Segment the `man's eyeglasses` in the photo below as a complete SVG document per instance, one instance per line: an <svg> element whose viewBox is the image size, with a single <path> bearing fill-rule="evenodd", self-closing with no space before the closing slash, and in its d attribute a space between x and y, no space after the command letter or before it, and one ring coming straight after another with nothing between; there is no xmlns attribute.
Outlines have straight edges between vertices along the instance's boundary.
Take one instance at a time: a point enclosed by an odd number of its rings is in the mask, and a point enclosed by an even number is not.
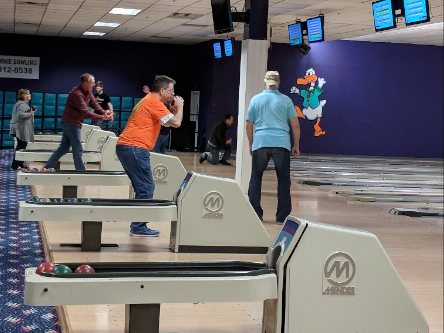
<svg viewBox="0 0 444 333"><path fill-rule="evenodd" d="M165 89L168 91L174 94L174 89L169 90L171 89L169 89Z"/></svg>

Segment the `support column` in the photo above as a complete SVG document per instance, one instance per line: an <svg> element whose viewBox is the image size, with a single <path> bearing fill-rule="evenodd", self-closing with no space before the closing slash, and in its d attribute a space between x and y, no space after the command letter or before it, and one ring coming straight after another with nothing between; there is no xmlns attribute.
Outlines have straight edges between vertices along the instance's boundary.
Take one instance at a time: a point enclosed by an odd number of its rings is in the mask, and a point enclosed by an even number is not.
<svg viewBox="0 0 444 333"><path fill-rule="evenodd" d="M243 192L247 194L251 171L251 157L249 149L248 139L246 135L246 115L251 98L262 91L265 87L263 80L267 69L268 51L268 44L267 40L255 40L250 39L242 41L242 47L240 73L238 126L237 137L236 162L236 173L235 180L240 186Z"/></svg>

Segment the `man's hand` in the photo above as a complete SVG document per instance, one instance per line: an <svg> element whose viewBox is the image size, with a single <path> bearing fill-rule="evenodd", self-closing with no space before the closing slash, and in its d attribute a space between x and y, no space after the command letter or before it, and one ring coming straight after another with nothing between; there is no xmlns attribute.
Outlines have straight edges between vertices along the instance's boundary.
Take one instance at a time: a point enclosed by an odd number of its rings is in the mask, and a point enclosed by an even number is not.
<svg viewBox="0 0 444 333"><path fill-rule="evenodd" d="M295 158L298 158L300 154L299 147L294 146L292 149L292 153Z"/></svg>
<svg viewBox="0 0 444 333"><path fill-rule="evenodd" d="M150 93L150 90L148 86L146 85L144 85L143 88L143 92L147 94Z"/></svg>
<svg viewBox="0 0 444 333"><path fill-rule="evenodd" d="M226 145L228 145L232 143L232 138L230 138L230 139L226 141Z"/></svg>
<svg viewBox="0 0 444 333"><path fill-rule="evenodd" d="M114 121L114 113L109 110L107 110L104 115L104 116L103 120L107 120Z"/></svg>
<svg viewBox="0 0 444 333"><path fill-rule="evenodd" d="M175 96L174 99L174 106L176 109L177 110L179 108L183 107L184 103L184 99L180 96Z"/></svg>

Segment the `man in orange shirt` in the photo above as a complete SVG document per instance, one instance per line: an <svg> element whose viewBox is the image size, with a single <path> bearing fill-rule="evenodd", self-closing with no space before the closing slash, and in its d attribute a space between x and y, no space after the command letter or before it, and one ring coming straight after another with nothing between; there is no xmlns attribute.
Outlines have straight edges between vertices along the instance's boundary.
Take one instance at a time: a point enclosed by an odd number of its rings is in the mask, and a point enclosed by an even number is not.
<svg viewBox="0 0 444 333"><path fill-rule="evenodd" d="M154 194L155 184L151 171L150 160L150 151L154 147L162 125L168 127L180 127L183 117L183 107L184 101L182 97L174 95L174 87L175 81L167 76L160 75L155 77L151 93L147 94L134 108L124 130L120 135L116 147L116 153L125 171L130 179L135 192L135 199L152 199ZM131 222L130 235L138 237L154 237L159 236L159 231L148 228L145 222ZM175 116L168 110L164 103L169 101L173 98L177 111Z"/></svg>

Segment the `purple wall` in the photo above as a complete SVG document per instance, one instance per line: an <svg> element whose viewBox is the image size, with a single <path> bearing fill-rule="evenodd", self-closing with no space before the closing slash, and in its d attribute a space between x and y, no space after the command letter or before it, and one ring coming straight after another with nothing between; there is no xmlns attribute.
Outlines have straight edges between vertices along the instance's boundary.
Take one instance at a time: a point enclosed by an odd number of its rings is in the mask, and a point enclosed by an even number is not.
<svg viewBox="0 0 444 333"><path fill-rule="evenodd" d="M227 130L227 137L233 137L233 146L236 147L237 125L238 102L240 75L240 65L241 43L237 41L234 46L234 57L214 59L213 54L212 42L205 42L194 46L196 51L196 90L200 91L199 138L201 138L205 131L207 142L212 126L224 119L225 114L229 113L233 114L235 120L232 126Z"/></svg>
<svg viewBox="0 0 444 333"><path fill-rule="evenodd" d="M117 96L143 96L142 87L145 83L151 86L155 75L160 74L168 75L177 81L177 93L189 96L190 87L194 84L193 79L190 75L190 64L193 58L193 48L189 46L162 44L142 43L81 39L16 35L0 34L0 45L9 45L1 53L5 55L40 57L40 80L10 79L0 79L0 89L13 91L26 87L33 91L60 93L67 93L74 86L79 84L80 75L85 72L93 74L97 80L104 81L106 94Z"/></svg>
<svg viewBox="0 0 444 333"><path fill-rule="evenodd" d="M313 68L319 77L325 78L324 92L318 98L327 101L323 109L320 125L326 134L315 138L313 126L316 120L300 119L302 131L301 152L358 155L443 158L443 47L400 44L341 41L312 44L309 54L304 57L295 49L283 44L274 45L269 54L268 69L279 71L283 77L280 90L290 96L296 105L302 107L303 97L290 93L291 87L295 85L300 89L307 89L307 86L296 84L297 78L303 77L308 69Z"/></svg>
<svg viewBox="0 0 444 333"><path fill-rule="evenodd" d="M301 152L309 153L443 158L443 47L400 44L339 41L311 44L311 51L304 57L296 49L284 44L273 44L269 52L268 69L280 71L282 78L280 90L291 97L296 105L302 107L303 97L289 92L294 84L302 91L306 86L296 84L297 78L303 77L308 68L313 68L318 76L326 79L320 99L327 101L323 109L320 125L326 134L315 137L313 127L315 121L300 119L302 131ZM105 92L113 96L143 97L141 87L145 84L151 85L156 74L169 75L177 81L176 93L186 98L185 120L182 128L174 130L179 142L194 134L194 124L189 122L189 101L191 90L200 90L199 134L207 133L207 139L212 126L223 118L225 112L237 115L241 45L240 41L235 43L235 58L214 59L212 53L212 42L207 42L189 46L179 45L125 42L0 34L0 45L9 45L1 53L5 55L28 56L40 56L40 80L0 79L0 90L16 91L22 87L37 92L65 93L78 84L81 73L89 72L105 83ZM235 141L237 120L228 133Z"/></svg>

